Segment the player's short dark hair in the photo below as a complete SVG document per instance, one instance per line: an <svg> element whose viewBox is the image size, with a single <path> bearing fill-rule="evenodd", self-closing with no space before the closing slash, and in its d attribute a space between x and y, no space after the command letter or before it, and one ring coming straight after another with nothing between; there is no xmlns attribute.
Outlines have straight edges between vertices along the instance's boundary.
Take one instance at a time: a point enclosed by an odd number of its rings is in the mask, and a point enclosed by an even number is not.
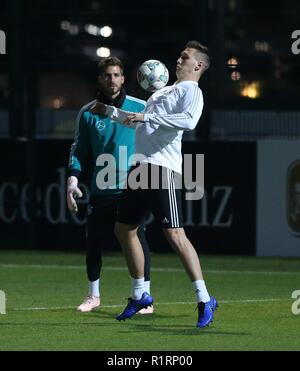
<svg viewBox="0 0 300 371"><path fill-rule="evenodd" d="M101 59L98 65L100 75L102 75L107 67L112 66L119 66L122 74L123 76L124 71L124 67L122 62L119 58L115 57L107 57Z"/></svg>
<svg viewBox="0 0 300 371"><path fill-rule="evenodd" d="M199 58L204 64L204 70L208 69L210 66L210 59L208 49L207 47L203 45L199 42L195 40L192 40L187 43L185 47L188 48L192 48L197 50Z"/></svg>

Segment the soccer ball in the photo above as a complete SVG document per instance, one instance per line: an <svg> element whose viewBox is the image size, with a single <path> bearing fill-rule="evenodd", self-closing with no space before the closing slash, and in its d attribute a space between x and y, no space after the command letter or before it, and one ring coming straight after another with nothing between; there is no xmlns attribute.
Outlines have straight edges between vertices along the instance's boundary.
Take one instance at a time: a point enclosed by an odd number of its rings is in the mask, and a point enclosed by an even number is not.
<svg viewBox="0 0 300 371"><path fill-rule="evenodd" d="M161 62L157 60L147 60L138 68L137 75L137 80L140 86L145 90L149 92L154 92L166 86L168 82L169 78L169 74L168 70L165 65Z"/></svg>

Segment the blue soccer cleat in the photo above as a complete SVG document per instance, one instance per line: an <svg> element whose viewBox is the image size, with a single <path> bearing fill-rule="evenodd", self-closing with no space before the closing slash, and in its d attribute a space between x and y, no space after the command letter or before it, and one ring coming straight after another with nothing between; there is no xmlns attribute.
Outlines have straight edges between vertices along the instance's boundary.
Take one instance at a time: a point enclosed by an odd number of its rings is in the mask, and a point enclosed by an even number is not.
<svg viewBox="0 0 300 371"><path fill-rule="evenodd" d="M214 313L214 312L218 306L218 304L217 300L213 297L211 297L210 301L206 303L202 302L198 303L198 321L196 326L200 328L202 328L208 326L213 321Z"/></svg>
<svg viewBox="0 0 300 371"><path fill-rule="evenodd" d="M120 321L123 320L130 318L142 309L147 307L153 304L153 298L146 292L144 292L140 300L134 300L131 298L128 299L128 303L126 307L123 312L116 317L116 319Z"/></svg>

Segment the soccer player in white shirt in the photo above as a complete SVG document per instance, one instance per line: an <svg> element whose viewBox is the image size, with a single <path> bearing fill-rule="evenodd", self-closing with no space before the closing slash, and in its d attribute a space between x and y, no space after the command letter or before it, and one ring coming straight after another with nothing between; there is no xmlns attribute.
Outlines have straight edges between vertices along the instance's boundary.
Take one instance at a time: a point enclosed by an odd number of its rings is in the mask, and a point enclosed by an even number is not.
<svg viewBox="0 0 300 371"><path fill-rule="evenodd" d="M151 210L156 220L161 226L168 241L178 254L195 290L198 306L198 316L197 327L206 327L212 322L215 310L218 304L215 298L209 296L204 280L199 259L196 251L187 237L183 228L181 204L181 191L175 184L175 178L182 173L182 163L181 146L183 131L194 129L199 121L203 107L203 100L202 93L198 85L198 81L210 65L207 48L196 41L189 41L177 60L176 69L177 80L174 85L166 87L154 93L147 102L144 113L132 113L99 103L92 110L108 115L112 119L120 123L136 128L136 153L144 155L142 161L131 172L139 170L142 175L141 167L156 168L162 178L166 179L167 188L160 183L160 189L151 189L149 180L148 189L131 189L130 184L130 172L128 178L128 184L121 201L115 231L124 251L129 271L132 278L132 293L127 306L122 313L117 316L117 320L124 320L131 317L141 309L152 304L154 299L144 290L144 255L137 234L137 230L145 212ZM146 169L146 175L151 172Z"/></svg>

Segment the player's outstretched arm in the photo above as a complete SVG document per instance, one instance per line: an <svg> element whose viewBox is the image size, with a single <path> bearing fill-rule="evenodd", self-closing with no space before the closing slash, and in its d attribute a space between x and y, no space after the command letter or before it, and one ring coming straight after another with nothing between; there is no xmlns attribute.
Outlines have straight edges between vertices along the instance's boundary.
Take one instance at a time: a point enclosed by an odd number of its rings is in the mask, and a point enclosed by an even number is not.
<svg viewBox="0 0 300 371"><path fill-rule="evenodd" d="M136 128L138 124L143 122L144 115L141 113L137 113L125 111L120 109L113 106L107 105L100 102L97 102L91 107L90 112L101 115L107 116L118 123L119 123L131 128Z"/></svg>

